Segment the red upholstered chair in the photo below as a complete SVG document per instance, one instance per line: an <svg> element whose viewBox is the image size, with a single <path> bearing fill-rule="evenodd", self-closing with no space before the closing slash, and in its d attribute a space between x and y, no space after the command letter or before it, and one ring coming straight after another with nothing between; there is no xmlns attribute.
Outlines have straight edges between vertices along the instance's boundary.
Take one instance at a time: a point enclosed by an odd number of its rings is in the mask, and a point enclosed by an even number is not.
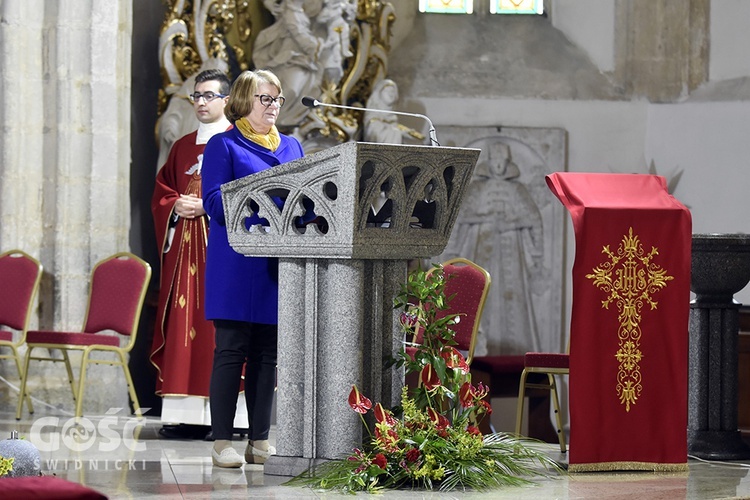
<svg viewBox="0 0 750 500"><path fill-rule="evenodd" d="M18 349L26 340L28 326L39 287L42 274L42 266L39 261L19 249L15 249L0 254L0 359L13 359L15 363L20 378L23 378L22 364ZM26 398L30 413L34 413L31 398ZM11 353L3 353L3 348L9 349Z"/></svg>
<svg viewBox="0 0 750 500"><path fill-rule="evenodd" d="M23 397L28 396L27 382L31 360L64 361L76 405L75 418L81 417L87 367L89 363L120 366L123 371L136 414L142 416L126 357L134 345L141 311L151 274L151 269L148 263L128 252L121 252L106 258L97 263L92 270L88 300L83 329L79 332L51 331L29 331L27 335L27 348L16 418L21 419ZM79 379L75 382L68 351L83 351ZM41 348L61 350L62 358L32 356L33 352ZM114 353L116 359L91 359L90 354L99 351ZM120 336L126 338L126 346L120 346ZM101 334L103 331L113 331L120 335Z"/></svg>
<svg viewBox="0 0 750 500"><path fill-rule="evenodd" d="M466 361L470 366L473 356L480 322L486 299L491 283L491 277L487 271L473 262L463 258L456 258L445 261L442 265L446 279L445 292L446 297L453 297L448 303L449 308L436 314L438 319L450 314L460 314L459 322L451 327L455 334L454 339L457 343L456 349L465 352ZM422 332L420 328L417 332L414 343L422 343ZM413 356L415 348L407 347L406 352ZM434 272L432 268L428 273Z"/></svg>
<svg viewBox="0 0 750 500"><path fill-rule="evenodd" d="M515 434L520 434L522 426L524 404L526 389L542 389L550 391L555 413L557 434L562 454L566 452L566 442L562 424L559 400L555 376L569 374L569 355L565 353L527 352L524 357L524 368L521 374L519 385ZM527 378L529 373L537 373L546 375L546 382L530 382Z"/></svg>

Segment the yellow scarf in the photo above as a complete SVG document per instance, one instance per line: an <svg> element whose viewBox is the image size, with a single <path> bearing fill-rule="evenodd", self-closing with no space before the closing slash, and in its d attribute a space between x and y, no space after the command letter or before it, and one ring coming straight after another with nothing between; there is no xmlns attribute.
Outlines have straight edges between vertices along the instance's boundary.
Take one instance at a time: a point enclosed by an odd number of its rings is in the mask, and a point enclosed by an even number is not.
<svg viewBox="0 0 750 500"><path fill-rule="evenodd" d="M274 124L268 134L259 134L253 129L246 117L242 117L234 123L244 137L253 142L267 148L272 151L276 151L280 144L280 136L278 130Z"/></svg>

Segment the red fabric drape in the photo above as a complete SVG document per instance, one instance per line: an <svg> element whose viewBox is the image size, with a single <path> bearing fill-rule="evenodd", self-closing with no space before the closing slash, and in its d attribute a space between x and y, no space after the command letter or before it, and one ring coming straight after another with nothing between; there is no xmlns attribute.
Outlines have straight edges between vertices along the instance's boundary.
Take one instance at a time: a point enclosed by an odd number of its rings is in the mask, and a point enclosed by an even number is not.
<svg viewBox="0 0 750 500"><path fill-rule="evenodd" d="M652 175L620 174L556 173L547 176L547 184L571 214L575 233L576 249L572 280L573 292L571 322L569 398L570 416L569 471L618 470L687 470L687 399L688 325L690 290L691 215L688 209L668 193L665 178Z"/></svg>

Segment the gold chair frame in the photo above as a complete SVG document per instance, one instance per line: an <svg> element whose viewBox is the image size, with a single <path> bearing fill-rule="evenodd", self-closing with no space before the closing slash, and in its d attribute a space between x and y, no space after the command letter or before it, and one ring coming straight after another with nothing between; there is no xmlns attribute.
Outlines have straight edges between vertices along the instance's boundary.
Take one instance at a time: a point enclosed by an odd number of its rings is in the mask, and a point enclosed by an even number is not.
<svg viewBox="0 0 750 500"><path fill-rule="evenodd" d="M11 337L10 341L0 339L0 348L5 347L10 348L11 354L0 354L0 359L14 359L19 377L22 382L23 378L22 360L18 348L25 343L30 320L32 313L34 304L37 297L43 271L43 267L39 261L25 252L19 249L13 249L0 254L0 259L11 258L17 258L24 259L27 263L35 265L36 271L36 276L26 304L26 308L23 314L23 321L19 324L15 325L7 325L11 330L16 330L20 332L18 339L14 342ZM26 400L30 414L34 412L31 397L27 395ZM9 287L7 290L12 291L11 283L2 285ZM0 325L2 320L4 319L0 317Z"/></svg>
<svg viewBox="0 0 750 500"><path fill-rule="evenodd" d="M565 368L544 366L530 366L523 369L520 378L518 396L515 433L520 436L523 422L523 415L526 389L536 389L549 390L551 394L557 427L556 430L560 446L561 453L566 453L567 449L565 435L563 427L556 380L556 376L561 375L569 375L569 368ZM547 377L547 383L537 382L527 382L527 376L531 373L545 374Z"/></svg>
<svg viewBox="0 0 750 500"><path fill-rule="evenodd" d="M99 261L91 271L86 311L83 326L80 333L95 333L85 331L91 311L94 278L97 270L100 266L115 259L132 259L142 267L144 272L136 308L132 323L128 332L118 332L118 336L123 334L129 336L128 344L123 347L104 344L92 343L87 344L39 343L27 342L27 349L21 386L21 390L15 419L20 420L22 412L22 400L29 395L27 387L28 372L31 360L41 361L64 362L67 372L70 385L76 405L75 414L76 420L82 416L83 400L87 368L89 364L100 364L122 367L131 399L133 403L135 414L141 419L142 414L130 371L128 367L126 354L130 352L135 344L140 317L152 271L150 265L144 260L129 252L120 252ZM79 378L77 384L74 377L68 351L82 351L82 357ZM38 348L56 349L61 351L63 358L56 358L51 356L32 356L32 351ZM91 352L113 352L118 359L90 359Z"/></svg>

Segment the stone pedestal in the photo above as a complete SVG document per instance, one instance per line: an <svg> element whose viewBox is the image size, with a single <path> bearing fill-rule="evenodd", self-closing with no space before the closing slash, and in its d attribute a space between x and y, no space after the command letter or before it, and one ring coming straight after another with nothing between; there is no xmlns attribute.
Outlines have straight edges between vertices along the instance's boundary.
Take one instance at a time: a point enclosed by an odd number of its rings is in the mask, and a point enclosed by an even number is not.
<svg viewBox="0 0 750 500"><path fill-rule="evenodd" d="M698 457L711 460L736 460L750 458L750 448L742 441L738 426L738 358L739 304L733 298L734 294L744 288L750 279L750 235L695 234L693 238L691 289L697 296L691 303L689 326L690 339L689 358L689 374L688 453Z"/></svg>
<svg viewBox="0 0 750 500"><path fill-rule="evenodd" d="M279 333L277 427L277 454L265 462L265 474L292 476L300 473L319 461L343 457L363 442L363 427L359 415L348 406L347 397L354 384L365 396L388 407L399 403L404 371L383 365L402 348L402 337L392 300L405 281L408 259L433 257L444 252L466 187L472 175L480 150L472 149L356 143L347 143L224 185L222 189L230 244L241 254L279 258ZM269 224L261 228L247 228L244 221L254 207ZM318 218L304 229L294 223L311 205ZM280 211L272 199L273 195L286 198Z"/></svg>

